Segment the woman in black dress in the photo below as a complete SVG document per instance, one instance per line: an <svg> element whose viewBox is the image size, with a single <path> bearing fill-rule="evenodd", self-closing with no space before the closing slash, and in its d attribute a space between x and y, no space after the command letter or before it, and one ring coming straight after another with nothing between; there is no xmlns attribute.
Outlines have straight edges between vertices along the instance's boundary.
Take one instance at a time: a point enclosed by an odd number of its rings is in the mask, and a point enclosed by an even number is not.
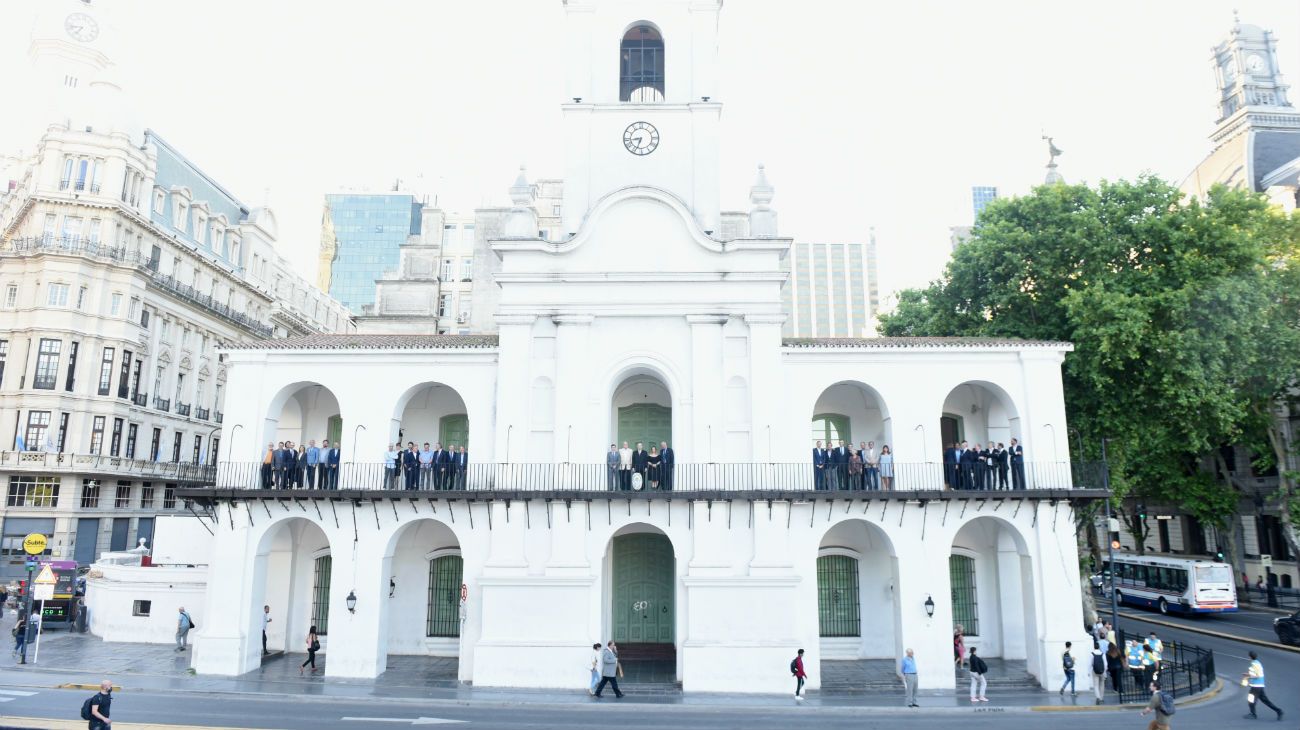
<svg viewBox="0 0 1300 730"><path fill-rule="evenodd" d="M646 473L646 478L649 483L649 489L657 489L660 477L661 466L663 460L661 455L656 447L652 446L647 458Z"/></svg>

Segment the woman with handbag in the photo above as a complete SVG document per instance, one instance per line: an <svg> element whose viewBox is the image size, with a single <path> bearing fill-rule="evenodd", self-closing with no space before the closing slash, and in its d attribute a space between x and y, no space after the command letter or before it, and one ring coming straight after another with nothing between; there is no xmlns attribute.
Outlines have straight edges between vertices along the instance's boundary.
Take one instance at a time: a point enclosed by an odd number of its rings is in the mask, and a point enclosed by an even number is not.
<svg viewBox="0 0 1300 730"><path fill-rule="evenodd" d="M316 654L320 649L320 644L317 633L317 627L314 625L310 628L306 643L308 657L300 666L300 675L302 675L305 667L310 664L313 675L317 670L315 660Z"/></svg>

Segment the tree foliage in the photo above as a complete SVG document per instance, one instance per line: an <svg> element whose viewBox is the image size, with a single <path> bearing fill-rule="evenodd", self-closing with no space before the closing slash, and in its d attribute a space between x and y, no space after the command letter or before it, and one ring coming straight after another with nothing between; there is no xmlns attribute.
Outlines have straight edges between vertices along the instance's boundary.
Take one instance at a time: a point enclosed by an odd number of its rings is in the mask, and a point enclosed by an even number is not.
<svg viewBox="0 0 1300 730"><path fill-rule="evenodd" d="M1246 441L1267 446L1279 437L1278 401L1290 395L1300 364L1300 280L1296 265L1300 223L1255 194L1216 187L1204 202L1184 198L1174 186L1154 177L1112 183L1044 186L1024 197L995 201L981 216L968 240L957 248L942 277L923 289L901 292L897 311L882 318L882 335L1014 337L1071 341L1076 347L1063 366L1069 422L1087 445L1109 438L1113 485L1118 495L1179 504L1203 521L1223 527L1235 510L1236 496L1230 482L1200 468L1221 445ZM1131 512L1124 515L1138 534L1146 531ZM1283 479L1283 490L1293 489L1294 479Z"/></svg>

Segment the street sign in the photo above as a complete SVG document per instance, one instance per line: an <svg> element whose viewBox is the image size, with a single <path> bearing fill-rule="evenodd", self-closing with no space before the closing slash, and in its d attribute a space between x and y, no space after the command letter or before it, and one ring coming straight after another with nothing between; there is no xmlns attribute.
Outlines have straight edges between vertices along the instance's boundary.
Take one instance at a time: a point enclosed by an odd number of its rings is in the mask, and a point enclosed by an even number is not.
<svg viewBox="0 0 1300 730"><path fill-rule="evenodd" d="M1271 554L1260 554L1260 561L1263 568L1267 569L1271 569L1273 566L1273 560Z"/></svg>
<svg viewBox="0 0 1300 730"><path fill-rule="evenodd" d="M36 584L33 590L33 600L42 601L53 600L54 594L54 584Z"/></svg>
<svg viewBox="0 0 1300 730"><path fill-rule="evenodd" d="M38 533L33 533L27 535L24 539L23 546L26 553L30 555L40 555L46 550L47 544L47 539L45 535Z"/></svg>
<svg viewBox="0 0 1300 730"><path fill-rule="evenodd" d="M39 585L48 585L52 588L57 582L57 578L49 565L45 565L34 580L34 584Z"/></svg>

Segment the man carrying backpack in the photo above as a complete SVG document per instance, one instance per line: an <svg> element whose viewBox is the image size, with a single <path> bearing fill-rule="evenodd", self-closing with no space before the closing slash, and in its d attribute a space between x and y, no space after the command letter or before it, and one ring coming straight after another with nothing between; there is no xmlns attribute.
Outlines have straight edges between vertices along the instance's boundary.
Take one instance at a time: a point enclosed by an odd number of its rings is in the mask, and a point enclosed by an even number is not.
<svg viewBox="0 0 1300 730"><path fill-rule="evenodd" d="M1091 666L1095 697L1097 706L1103 704L1105 688L1105 677L1107 669L1107 663L1101 647L1104 640L1094 640L1094 646L1091 657Z"/></svg>
<svg viewBox="0 0 1300 730"><path fill-rule="evenodd" d="M86 700L83 704L81 711L81 717L89 722L88 730L108 730L111 726L110 712L111 702L112 682L104 679L101 683L101 691Z"/></svg>
<svg viewBox="0 0 1300 730"><path fill-rule="evenodd" d="M799 649L795 658L791 661L790 668L792 674L796 679L796 684L795 699L800 702L804 699L801 692L807 676L803 662L804 649Z"/></svg>
<svg viewBox="0 0 1300 730"><path fill-rule="evenodd" d="M1077 696L1077 692L1075 684L1075 663L1071 653L1072 642L1065 642L1065 650L1062 656L1062 665L1065 677L1058 694L1063 696L1066 685L1070 687L1072 696Z"/></svg>
<svg viewBox="0 0 1300 730"><path fill-rule="evenodd" d="M987 680L985 676L989 668L982 658L977 656L977 647L972 646L968 651L968 662L970 677L970 699L972 703L989 701L985 695L987 690Z"/></svg>
<svg viewBox="0 0 1300 730"><path fill-rule="evenodd" d="M1154 716L1148 725L1147 730L1168 730L1171 726L1170 718L1176 711L1172 693L1160 691L1158 682L1151 682L1149 688L1152 693L1151 699L1146 708L1139 713L1144 717L1148 714L1154 712Z"/></svg>

